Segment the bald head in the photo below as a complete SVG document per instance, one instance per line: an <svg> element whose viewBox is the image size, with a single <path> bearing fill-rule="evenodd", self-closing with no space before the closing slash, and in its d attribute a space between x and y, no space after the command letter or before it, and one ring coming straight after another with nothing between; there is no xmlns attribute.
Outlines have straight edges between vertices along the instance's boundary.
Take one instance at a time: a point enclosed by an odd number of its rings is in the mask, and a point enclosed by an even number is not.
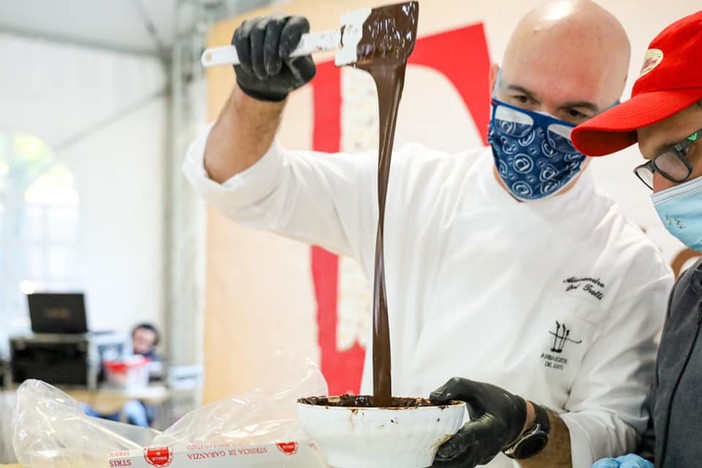
<svg viewBox="0 0 702 468"><path fill-rule="evenodd" d="M614 16L591 0L551 0L532 10L519 22L510 39L503 59L500 85L505 86L515 85L534 94L539 103L549 107L570 102L591 104L593 108L584 116L588 118L612 105L621 95L626 81L630 57L630 46L628 38L622 26ZM563 119L579 123L577 119ZM553 109L542 109L552 114Z"/></svg>

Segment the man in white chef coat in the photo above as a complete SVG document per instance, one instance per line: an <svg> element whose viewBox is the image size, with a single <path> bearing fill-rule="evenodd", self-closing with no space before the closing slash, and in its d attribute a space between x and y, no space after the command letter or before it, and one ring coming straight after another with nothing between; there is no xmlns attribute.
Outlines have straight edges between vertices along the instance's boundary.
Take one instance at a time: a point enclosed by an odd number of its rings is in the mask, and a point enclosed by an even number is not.
<svg viewBox="0 0 702 468"><path fill-rule="evenodd" d="M587 169L587 158L575 150L569 138L571 128L615 104L623 91L629 63L629 42L621 25L611 14L590 0L549 1L529 12L514 30L501 64L492 68L493 101L488 147L448 154L418 145L407 145L394 153L385 216L385 265L392 346L392 376L395 395L425 395L446 381L431 397L439 401L456 397L467 401L472 420L438 451L435 466L512 466L514 458L523 466L589 466L598 458L633 450L648 416L642 406L651 380L655 346L672 277L662 258L638 227L625 220L614 203L598 192ZM332 155L284 149L275 139L287 94L311 81L316 71L311 57L289 57L308 25L306 18L275 16L246 21L235 31L233 41L243 62L235 68L237 83L215 124L191 145L183 169L199 194L239 224L271 231L356 258L372 279L375 238L378 217L376 184L377 152ZM370 392L371 352L367 352L362 390Z"/></svg>

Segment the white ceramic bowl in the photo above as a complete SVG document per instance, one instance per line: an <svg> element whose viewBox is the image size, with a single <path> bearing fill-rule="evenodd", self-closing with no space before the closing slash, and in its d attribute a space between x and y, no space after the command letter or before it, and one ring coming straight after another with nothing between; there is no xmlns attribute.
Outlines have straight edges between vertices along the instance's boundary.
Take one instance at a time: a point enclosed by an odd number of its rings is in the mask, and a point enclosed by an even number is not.
<svg viewBox="0 0 702 468"><path fill-rule="evenodd" d="M312 397L298 400L298 420L304 431L315 440L331 466L339 468L421 468L431 466L438 447L460 429L464 417L465 403L457 402L444 406L386 407L334 406L326 403L338 401L339 397Z"/></svg>

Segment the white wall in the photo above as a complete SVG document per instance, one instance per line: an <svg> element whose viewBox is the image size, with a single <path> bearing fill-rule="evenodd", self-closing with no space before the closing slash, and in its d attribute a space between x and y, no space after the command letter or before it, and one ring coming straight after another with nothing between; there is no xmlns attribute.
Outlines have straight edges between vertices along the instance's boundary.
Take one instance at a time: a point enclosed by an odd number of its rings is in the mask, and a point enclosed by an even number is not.
<svg viewBox="0 0 702 468"><path fill-rule="evenodd" d="M90 326L94 329L129 329L136 321L151 320L160 323L164 305L163 288L165 275L163 270L164 208L164 161L166 150L167 101L162 91L166 83L167 74L158 59L46 42L0 34L0 57L4 58L0 77L0 128L22 131L38 136L55 149L57 157L73 171L80 198L80 246L75 269L77 279L75 287L86 291Z"/></svg>

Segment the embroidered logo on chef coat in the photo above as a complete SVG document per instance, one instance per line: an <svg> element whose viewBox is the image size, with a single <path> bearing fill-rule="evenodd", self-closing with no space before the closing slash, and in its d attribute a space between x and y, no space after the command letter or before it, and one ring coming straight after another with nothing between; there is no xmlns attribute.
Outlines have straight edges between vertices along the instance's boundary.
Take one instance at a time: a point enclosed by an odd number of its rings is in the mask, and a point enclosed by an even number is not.
<svg viewBox="0 0 702 468"><path fill-rule="evenodd" d="M548 333L553 336L550 352L542 353L540 357L544 362L544 366L558 370L563 370L568 363L568 359L562 356L561 355L567 343L580 344L583 340L577 340L570 337L571 330L563 323L556 321L556 325L555 330L550 330Z"/></svg>
<svg viewBox="0 0 702 468"><path fill-rule="evenodd" d="M581 291L586 293L600 301L604 298L604 291L605 285L600 278L582 277L574 277L572 276L562 281L566 285L565 292L576 291Z"/></svg>

